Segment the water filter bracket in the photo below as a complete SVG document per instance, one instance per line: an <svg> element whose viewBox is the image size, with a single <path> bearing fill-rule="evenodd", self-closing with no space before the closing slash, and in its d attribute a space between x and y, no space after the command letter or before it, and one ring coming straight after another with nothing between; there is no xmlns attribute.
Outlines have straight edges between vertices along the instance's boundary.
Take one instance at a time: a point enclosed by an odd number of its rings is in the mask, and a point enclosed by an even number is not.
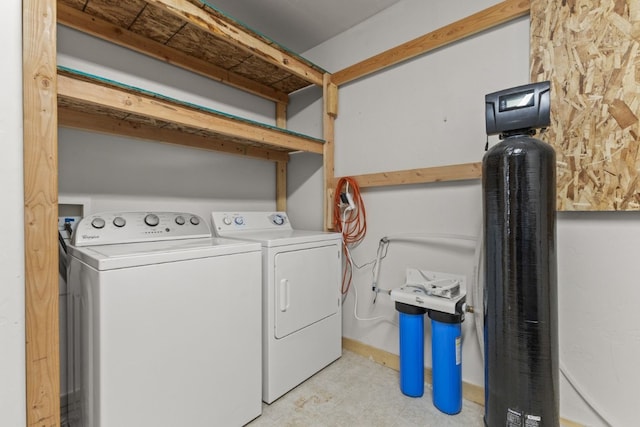
<svg viewBox="0 0 640 427"><path fill-rule="evenodd" d="M462 275L457 275L418 269L414 268L407 268L405 284L399 288L391 290L390 297L392 301L398 302L424 308L430 311L432 310L450 314L459 314L460 310L460 302L466 299L466 277Z"/></svg>

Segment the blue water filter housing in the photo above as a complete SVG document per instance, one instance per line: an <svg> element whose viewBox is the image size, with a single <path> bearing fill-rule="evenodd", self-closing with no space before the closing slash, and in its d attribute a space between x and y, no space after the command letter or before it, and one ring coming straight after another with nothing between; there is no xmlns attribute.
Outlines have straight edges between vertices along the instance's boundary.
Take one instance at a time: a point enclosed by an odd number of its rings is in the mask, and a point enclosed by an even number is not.
<svg viewBox="0 0 640 427"><path fill-rule="evenodd" d="M424 314L428 311L424 308L396 302L396 308L399 313L399 332L400 354L400 388L402 393L411 397L421 397L424 393Z"/></svg>
<svg viewBox="0 0 640 427"><path fill-rule="evenodd" d="M445 313L429 310L429 317L431 318L432 340L433 400L433 405L442 412L451 415L459 413L462 408L462 374L461 351L461 329L462 315Z"/></svg>

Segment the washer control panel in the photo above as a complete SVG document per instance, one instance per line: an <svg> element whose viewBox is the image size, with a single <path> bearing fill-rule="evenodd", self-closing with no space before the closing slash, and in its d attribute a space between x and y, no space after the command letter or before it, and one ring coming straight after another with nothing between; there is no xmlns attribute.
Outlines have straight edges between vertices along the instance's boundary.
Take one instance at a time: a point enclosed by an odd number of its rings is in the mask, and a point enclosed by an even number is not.
<svg viewBox="0 0 640 427"><path fill-rule="evenodd" d="M105 212L87 216L79 222L73 235L71 244L75 246L84 246L141 242L180 239L211 237L211 231L206 221L196 214L180 212Z"/></svg>
<svg viewBox="0 0 640 427"><path fill-rule="evenodd" d="M293 229L285 212L252 212L212 212L212 222L215 232L219 235L223 235L227 232L244 231L290 230Z"/></svg>

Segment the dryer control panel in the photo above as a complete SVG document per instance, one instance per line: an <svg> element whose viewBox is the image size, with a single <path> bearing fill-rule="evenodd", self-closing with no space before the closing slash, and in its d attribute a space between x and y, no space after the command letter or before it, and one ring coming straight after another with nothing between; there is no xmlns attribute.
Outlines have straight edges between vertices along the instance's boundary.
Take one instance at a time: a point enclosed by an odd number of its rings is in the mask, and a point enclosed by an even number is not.
<svg viewBox="0 0 640 427"><path fill-rule="evenodd" d="M78 224L72 238L72 245L80 247L85 246L142 242L181 239L200 238L208 238L212 237L210 229L206 221L196 214L180 212L155 212L143 211L141 212L107 212L90 215L82 219Z"/></svg>
<svg viewBox="0 0 640 427"><path fill-rule="evenodd" d="M248 212L212 212L212 224L217 234L222 235L226 232L232 231L259 231L282 230L292 230L287 214L279 211L273 212L259 212L252 211Z"/></svg>

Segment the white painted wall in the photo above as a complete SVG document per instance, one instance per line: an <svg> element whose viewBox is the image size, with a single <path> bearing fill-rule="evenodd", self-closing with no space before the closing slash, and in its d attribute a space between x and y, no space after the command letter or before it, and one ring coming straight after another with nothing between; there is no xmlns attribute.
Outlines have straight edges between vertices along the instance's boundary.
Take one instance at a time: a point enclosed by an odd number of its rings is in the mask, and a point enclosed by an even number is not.
<svg viewBox="0 0 640 427"><path fill-rule="evenodd" d="M341 87L339 113L336 125L336 176L424 167L481 160L486 139L484 125L484 94L528 82L529 32L528 18L523 18L396 67ZM640 213L561 213L557 220L560 358L565 371L614 426L637 425L633 402L640 374L635 355L640 354L640 337L635 303L640 297L640 288L635 286L640 268L637 258L637 243L640 238ZM364 192L368 227L367 238L351 252L359 265L374 259L379 238L400 233L456 233L478 235L481 222L481 189L478 181L371 189ZM458 0L405 0L303 55L333 72L496 3L492 0L469 2ZM371 269L367 267L355 273L354 282L344 305L343 335L398 354L398 338L395 309L386 297L379 296L376 306L371 305ZM406 266L469 274L473 272L472 247L453 245L392 245L381 269L381 287L398 287L403 281ZM296 185L291 188L289 211L293 221L321 227L321 216L310 214L321 209L322 164L308 155L293 158L291 169L301 171ZM482 386L483 368L471 315L463 325L463 380ZM561 374L561 414L565 418L593 426L606 425L576 393ZM314 118L320 109L320 101L311 101L305 95L289 124L300 131L317 127ZM355 289L358 293L358 317L386 317L380 321L357 321L354 316ZM427 325L426 366L430 367L429 329Z"/></svg>
<svg viewBox="0 0 640 427"><path fill-rule="evenodd" d="M0 103L0 141L2 141L2 167L0 167L0 182L3 200L0 227L0 234L2 238L2 254L0 258L0 425L18 427L26 425L25 372L24 268L23 158L22 107L22 70L21 66L22 48L22 2L18 0L0 1L0 37L3 41L3 73L0 82L0 90L3 94L4 102Z"/></svg>

